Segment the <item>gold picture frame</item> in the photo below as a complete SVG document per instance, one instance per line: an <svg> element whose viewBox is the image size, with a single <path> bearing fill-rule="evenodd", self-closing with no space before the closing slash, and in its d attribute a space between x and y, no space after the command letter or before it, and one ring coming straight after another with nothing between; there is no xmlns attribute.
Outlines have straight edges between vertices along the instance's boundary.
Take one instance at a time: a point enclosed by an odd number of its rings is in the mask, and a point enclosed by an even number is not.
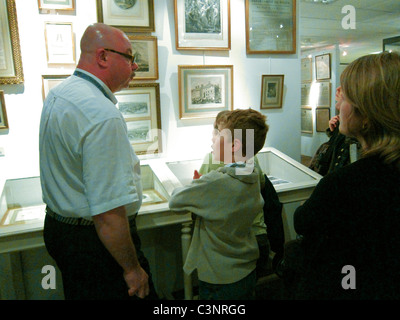
<svg viewBox="0 0 400 320"><path fill-rule="evenodd" d="M154 0L138 0L129 4L124 1L102 0L97 0L97 21L119 28L125 32L155 32L154 13Z"/></svg>
<svg viewBox="0 0 400 320"><path fill-rule="evenodd" d="M45 37L46 49L47 61L48 65L76 65L75 41L72 24L72 22L45 22Z"/></svg>
<svg viewBox="0 0 400 320"><path fill-rule="evenodd" d="M330 53L326 53L328 54L324 54L315 56L316 79L317 81L322 80L326 80L331 79L331 57Z"/></svg>
<svg viewBox="0 0 400 320"><path fill-rule="evenodd" d="M9 129L8 121L7 116L5 102L4 95L4 91L0 91L0 130Z"/></svg>
<svg viewBox="0 0 400 320"><path fill-rule="evenodd" d="M304 133L312 134L313 132L313 125L312 108L310 107L301 107L301 132Z"/></svg>
<svg viewBox="0 0 400 320"><path fill-rule="evenodd" d="M189 119L214 118L220 111L233 109L233 65L178 65L179 108L179 113L180 119Z"/></svg>
<svg viewBox="0 0 400 320"><path fill-rule="evenodd" d="M312 82L312 58L308 58L302 58L301 61L301 82L304 83Z"/></svg>
<svg viewBox="0 0 400 320"><path fill-rule="evenodd" d="M177 50L205 50L210 51L227 50L231 50L231 29L230 6L230 0L198 0L190 3L190 7L186 7L189 1L183 0L174 0L175 24L175 41ZM210 16L209 12L213 12Z"/></svg>
<svg viewBox="0 0 400 320"><path fill-rule="evenodd" d="M322 108L318 107L317 109L316 107L316 131L319 132L325 132L328 127L329 129L330 112L330 108Z"/></svg>
<svg viewBox="0 0 400 320"><path fill-rule="evenodd" d="M292 54L296 53L296 0L289 0L285 1L279 0L245 0L246 40L246 50L247 54Z"/></svg>
<svg viewBox="0 0 400 320"><path fill-rule="evenodd" d="M132 46L132 52L135 56L135 60L139 67L135 72L135 76L132 81L141 80L156 80L159 78L158 65L158 52L157 37L151 36L136 35L134 36L128 36Z"/></svg>
<svg viewBox="0 0 400 320"><path fill-rule="evenodd" d="M0 0L0 27L1 33L0 37L4 41L0 41L0 84L16 84L23 83L24 79L21 55L20 42L19 38L17 17L15 0Z"/></svg>
<svg viewBox="0 0 400 320"><path fill-rule="evenodd" d="M284 79L284 75L262 75L261 101L260 105L260 109L269 109L282 108L283 100Z"/></svg>
<svg viewBox="0 0 400 320"><path fill-rule="evenodd" d="M136 154L149 154L160 153L162 150L162 134L161 125L160 102L160 87L159 83L130 83L129 87L114 94L118 101L117 107L121 112L126 122L129 140L133 147Z"/></svg>
<svg viewBox="0 0 400 320"><path fill-rule="evenodd" d="M68 11L75 10L75 0L38 0L38 6L40 10L64 10Z"/></svg>

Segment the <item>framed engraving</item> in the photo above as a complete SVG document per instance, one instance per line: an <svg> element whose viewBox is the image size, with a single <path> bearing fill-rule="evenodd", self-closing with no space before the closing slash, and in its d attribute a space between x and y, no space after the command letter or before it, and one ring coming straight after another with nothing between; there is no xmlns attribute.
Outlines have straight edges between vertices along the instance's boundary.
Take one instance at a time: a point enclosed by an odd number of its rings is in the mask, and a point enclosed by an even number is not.
<svg viewBox="0 0 400 320"><path fill-rule="evenodd" d="M138 35L136 36L127 36L130 40L132 47L132 52L135 56L135 60L139 67L135 72L135 76L132 81L139 80L156 80L159 78L158 67L158 54L157 37L153 36L142 36Z"/></svg>
<svg viewBox="0 0 400 320"><path fill-rule="evenodd" d="M62 82L71 75L67 75L63 74L64 75L42 75L42 92L43 102L47 96L48 92Z"/></svg>
<svg viewBox="0 0 400 320"><path fill-rule="evenodd" d="M38 5L39 9L43 9L64 10L74 10L75 8L75 0L38 0Z"/></svg>
<svg viewBox="0 0 400 320"><path fill-rule="evenodd" d="M4 95L4 91L0 91L0 130L9 128L8 123L6 109Z"/></svg>
<svg viewBox="0 0 400 320"><path fill-rule="evenodd" d="M220 111L227 110L232 110L233 106L233 65L210 65L206 66L198 65L178 65L178 72L179 96L179 103L180 119L207 118L214 118Z"/></svg>
<svg viewBox="0 0 400 320"><path fill-rule="evenodd" d="M330 108L317 108L316 111L316 131L319 132L325 132L328 127L329 127L330 113Z"/></svg>
<svg viewBox="0 0 400 320"><path fill-rule="evenodd" d="M316 80L322 80L331 79L331 66L330 53L326 54L324 54L316 56L315 57L316 76Z"/></svg>
<svg viewBox="0 0 400 320"><path fill-rule="evenodd" d="M25 82L23 72L19 38L17 17L15 0L0 0L0 84L17 84Z"/></svg>
<svg viewBox="0 0 400 320"><path fill-rule="evenodd" d="M154 0L97 0L97 16L98 22L100 22L117 27L125 32L155 32L154 13Z"/></svg>
<svg viewBox="0 0 400 320"><path fill-rule="evenodd" d="M231 46L230 6L230 0L175 0L175 37L177 50L230 50Z"/></svg>
<svg viewBox="0 0 400 320"><path fill-rule="evenodd" d="M134 149L136 154L149 154L160 153L162 149L162 139L160 105L160 92L159 83L141 83L139 84L131 83L128 88L122 90L115 94L118 101L117 107L121 112L127 124L128 134L129 139Z"/></svg>
<svg viewBox="0 0 400 320"><path fill-rule="evenodd" d="M296 0L245 0L246 32L246 50L247 54L260 54L264 53L273 54L291 54L296 53Z"/></svg>
<svg viewBox="0 0 400 320"><path fill-rule="evenodd" d="M301 82L312 82L312 58L304 58L302 59L301 60Z"/></svg>
<svg viewBox="0 0 400 320"><path fill-rule="evenodd" d="M76 64L75 51L75 47L74 36L71 22L45 22L45 38L46 42L47 62L49 64Z"/></svg>
<svg viewBox="0 0 400 320"><path fill-rule="evenodd" d="M313 133L313 125L312 112L312 108L310 107L301 107L301 132L304 133Z"/></svg>
<svg viewBox="0 0 400 320"><path fill-rule="evenodd" d="M284 75L262 75L261 103L260 108L263 109L282 108L282 103L284 83Z"/></svg>

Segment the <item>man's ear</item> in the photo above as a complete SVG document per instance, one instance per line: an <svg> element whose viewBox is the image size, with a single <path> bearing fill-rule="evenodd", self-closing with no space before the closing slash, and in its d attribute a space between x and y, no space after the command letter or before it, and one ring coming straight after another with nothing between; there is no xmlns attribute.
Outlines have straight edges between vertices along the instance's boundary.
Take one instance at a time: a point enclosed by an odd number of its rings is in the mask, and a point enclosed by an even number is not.
<svg viewBox="0 0 400 320"><path fill-rule="evenodd" d="M107 63L107 59L108 59L106 51L102 48L98 48L96 51L96 60L98 64L104 67Z"/></svg>

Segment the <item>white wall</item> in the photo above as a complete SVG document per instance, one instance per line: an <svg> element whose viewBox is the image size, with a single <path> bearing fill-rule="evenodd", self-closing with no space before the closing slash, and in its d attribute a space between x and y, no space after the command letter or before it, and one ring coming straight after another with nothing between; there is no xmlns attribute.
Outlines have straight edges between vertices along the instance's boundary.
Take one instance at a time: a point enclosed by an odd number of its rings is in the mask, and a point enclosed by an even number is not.
<svg viewBox="0 0 400 320"><path fill-rule="evenodd" d="M283 152L296 160L300 160L300 62L299 55L246 55L245 40L245 19L244 0L231 0L231 50L227 52L185 52L175 50L175 25L173 0L155 0L155 17L156 31L151 34L158 37L159 71L159 78L156 82L160 83L162 129L166 137L163 141L165 155L174 157L189 158L193 157L202 158L205 153L210 151L212 124L214 119L183 121L179 119L179 110L177 69L179 64L187 64L200 65L207 64L234 65L234 108L251 108L259 110L261 89L261 74L284 74L284 96L282 109L262 110L267 115L270 128L266 144ZM5 101L10 129L7 133L0 132L0 147L4 148L5 156L0 158L0 176L7 178L19 178L39 175L38 135L40 116L42 105L42 91L41 74L71 74L74 68L47 68L44 34L44 21L73 22L77 54L79 58L79 43L81 36L87 25L96 21L96 0L76 0L76 9L74 13L39 13L37 1L16 0L19 34L25 83L18 85L0 85L0 90L5 90Z"/></svg>
<svg viewBox="0 0 400 320"><path fill-rule="evenodd" d="M332 118L336 114L335 107L335 92L340 83L339 74L340 76L339 69L340 52L338 44L333 47L325 48L320 48L301 52L301 58L312 57L312 67L313 79L312 83L316 83L315 66L315 56L330 53L331 55L331 78L329 81L331 84L331 101L330 114ZM313 134L305 133L301 133L301 154L308 156L313 156L317 150L320 145L325 142L329 139L325 132L317 132L316 128L315 111L316 107L315 105L312 106L313 122Z"/></svg>

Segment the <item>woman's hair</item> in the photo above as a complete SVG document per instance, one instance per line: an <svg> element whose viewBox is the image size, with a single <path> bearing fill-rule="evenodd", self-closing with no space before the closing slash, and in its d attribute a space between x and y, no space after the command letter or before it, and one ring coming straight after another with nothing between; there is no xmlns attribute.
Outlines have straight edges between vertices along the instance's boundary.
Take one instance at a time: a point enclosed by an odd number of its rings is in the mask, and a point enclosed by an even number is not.
<svg viewBox="0 0 400 320"><path fill-rule="evenodd" d="M255 110L251 109L237 109L232 111L223 111L218 114L215 122L217 126L220 126L224 129L229 129L233 138L236 138L235 134L235 130L241 130L241 137L239 136L242 143L242 155L246 157L246 144L251 141L247 141L246 129L254 130L254 155L247 155L250 157L255 155L263 148L266 138L269 127L266 122L267 117L259 112Z"/></svg>
<svg viewBox="0 0 400 320"><path fill-rule="evenodd" d="M399 53L383 52L379 54L373 54L364 56L352 62L343 72L341 76L341 85L345 95L354 108L354 112L358 113L363 119L363 127L360 134L364 139L366 143L366 147L363 151L363 156L379 155L387 164L393 163L400 169L400 57Z"/></svg>

